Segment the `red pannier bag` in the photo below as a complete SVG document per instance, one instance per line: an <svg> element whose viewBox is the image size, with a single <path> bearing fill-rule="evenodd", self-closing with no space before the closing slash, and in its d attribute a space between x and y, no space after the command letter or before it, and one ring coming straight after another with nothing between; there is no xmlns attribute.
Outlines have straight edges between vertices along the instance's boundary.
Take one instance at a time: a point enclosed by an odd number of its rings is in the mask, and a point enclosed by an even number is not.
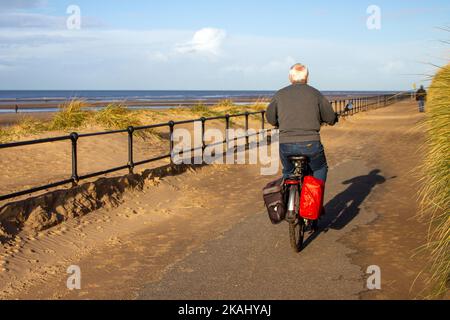
<svg viewBox="0 0 450 320"><path fill-rule="evenodd" d="M305 176L303 182L300 203L300 216L306 219L313 220L317 220L321 213L323 205L324 189L325 185L324 181L316 178L312 176Z"/></svg>

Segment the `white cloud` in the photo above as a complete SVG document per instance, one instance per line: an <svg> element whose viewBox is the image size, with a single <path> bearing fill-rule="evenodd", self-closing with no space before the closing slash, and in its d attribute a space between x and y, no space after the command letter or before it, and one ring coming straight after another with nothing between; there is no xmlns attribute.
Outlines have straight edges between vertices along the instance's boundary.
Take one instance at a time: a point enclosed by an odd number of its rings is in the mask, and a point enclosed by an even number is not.
<svg viewBox="0 0 450 320"><path fill-rule="evenodd" d="M4 10L19 9L26 9L44 6L47 4L47 0L2 0L0 3L0 9Z"/></svg>
<svg viewBox="0 0 450 320"><path fill-rule="evenodd" d="M219 70L222 72L229 73L240 73L248 75L255 75L263 73L277 73L282 72L287 74L287 70L293 65L297 62L293 57L289 56L283 59L277 59L266 61L260 63L244 64L236 64L223 67Z"/></svg>
<svg viewBox="0 0 450 320"><path fill-rule="evenodd" d="M181 53L196 53L219 56L223 42L226 37L226 33L224 30L213 28L204 28L197 31L189 42L184 43L176 45L176 52Z"/></svg>
<svg viewBox="0 0 450 320"><path fill-rule="evenodd" d="M148 55L149 60L159 62L168 62L169 60L169 55L167 54L165 54L159 51L155 51L157 52L150 52Z"/></svg>
<svg viewBox="0 0 450 320"><path fill-rule="evenodd" d="M15 12L8 12L0 15L0 27L17 28L61 28L65 26L66 17L58 16L52 16L40 14L31 13Z"/></svg>

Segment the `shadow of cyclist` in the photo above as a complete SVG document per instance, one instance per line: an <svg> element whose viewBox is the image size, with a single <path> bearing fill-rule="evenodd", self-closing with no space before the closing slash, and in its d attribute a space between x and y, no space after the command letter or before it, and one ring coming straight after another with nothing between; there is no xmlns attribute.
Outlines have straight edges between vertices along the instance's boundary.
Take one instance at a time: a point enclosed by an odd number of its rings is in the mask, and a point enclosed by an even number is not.
<svg viewBox="0 0 450 320"><path fill-rule="evenodd" d="M305 242L305 247L317 237L322 232L326 232L330 229L341 230L355 218L359 214L361 205L372 191L375 186L383 183L387 180L383 176L378 173L382 172L378 169L373 170L367 175L358 176L342 182L345 185L349 185L345 190L338 194L325 205L326 216L325 214L319 222L319 230L308 238Z"/></svg>

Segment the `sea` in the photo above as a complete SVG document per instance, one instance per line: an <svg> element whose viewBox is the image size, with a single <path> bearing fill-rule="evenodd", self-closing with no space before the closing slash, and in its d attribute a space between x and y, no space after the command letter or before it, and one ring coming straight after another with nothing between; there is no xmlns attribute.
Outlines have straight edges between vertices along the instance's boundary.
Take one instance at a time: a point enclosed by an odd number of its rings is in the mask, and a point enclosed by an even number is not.
<svg viewBox="0 0 450 320"><path fill-rule="evenodd" d="M52 105L73 99L81 99L87 102L97 103L107 103L113 101L131 101L136 102L136 105L130 105L129 108L150 108L148 109L175 107L180 105L176 103L172 106L168 106L166 102L190 100L203 101L219 99L259 99L270 98L276 91L251 91L233 90L229 91L195 90L150 90L146 91L126 90L0 90L0 113L8 113L15 112L15 110L6 106L19 105L21 112L44 112L55 111L57 108L47 108L43 105L47 104ZM365 96L387 94L394 93L398 91L322 91L324 95L330 97L342 97ZM163 106L154 105L150 106L139 106L139 102L151 102L158 101L165 102ZM37 108L32 106L34 105L44 106Z"/></svg>

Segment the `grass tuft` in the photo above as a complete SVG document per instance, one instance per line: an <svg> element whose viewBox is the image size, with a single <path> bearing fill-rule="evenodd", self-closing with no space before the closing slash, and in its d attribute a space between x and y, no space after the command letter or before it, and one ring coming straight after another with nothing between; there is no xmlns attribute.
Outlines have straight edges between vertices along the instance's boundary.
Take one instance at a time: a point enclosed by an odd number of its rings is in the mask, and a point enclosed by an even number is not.
<svg viewBox="0 0 450 320"><path fill-rule="evenodd" d="M50 126L52 130L63 130L74 129L79 128L85 126L89 116L89 112L82 110L86 105L84 101L78 100L72 100L65 103L60 106L60 110L56 113Z"/></svg>
<svg viewBox="0 0 450 320"><path fill-rule="evenodd" d="M130 111L126 106L119 104L109 104L103 109L94 113L93 119L93 123L107 129L125 129L130 126L138 126L142 123L139 121L137 112Z"/></svg>
<svg viewBox="0 0 450 320"><path fill-rule="evenodd" d="M423 126L427 134L425 145L427 152L422 168L424 175L420 196L421 214L428 219L430 223L428 239L428 246L431 250L431 263L432 275L429 281L429 286L434 287L428 298L437 298L445 296L448 292L450 283L450 171L450 96L450 64L440 69L434 77L428 92L428 99L426 107L426 119Z"/></svg>
<svg viewBox="0 0 450 320"><path fill-rule="evenodd" d="M34 119L30 117L23 117L17 125L5 128L0 128L0 143L5 143L10 142L24 136L34 135L39 134L43 132L48 131L48 124Z"/></svg>

